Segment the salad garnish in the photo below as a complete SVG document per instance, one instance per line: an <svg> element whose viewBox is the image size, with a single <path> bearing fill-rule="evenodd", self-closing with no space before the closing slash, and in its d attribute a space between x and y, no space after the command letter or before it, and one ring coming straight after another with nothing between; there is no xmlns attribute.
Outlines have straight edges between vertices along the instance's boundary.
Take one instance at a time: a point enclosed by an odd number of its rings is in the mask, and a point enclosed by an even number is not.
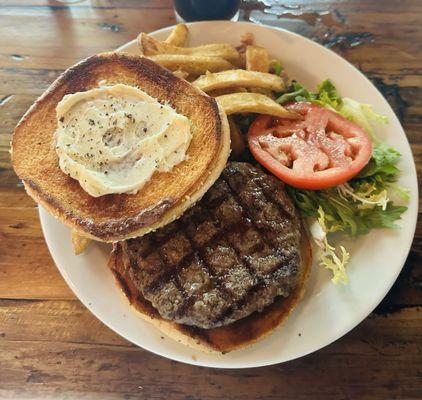
<svg viewBox="0 0 422 400"><path fill-rule="evenodd" d="M285 93L280 94L276 101L281 104L293 101L308 101L334 110L366 131L371 138L373 145L372 155L370 160L360 173L346 183L323 190L313 190L299 189L288 185L288 190L304 216L310 218L310 231L316 243L321 249L320 264L331 271L333 283L348 283L346 268L350 255L342 245L335 246L329 242L333 233L338 233L353 237L368 233L371 229L382 228L397 228L396 222L407 209L405 205L396 203L392 198L398 199L399 203L404 203L410 198L407 189L400 187L397 183L400 171L397 165L401 155L398 151L380 140L375 134L375 125L389 123L387 118L375 112L369 104L363 104L349 98L342 98L331 81L327 79L317 86L317 92L310 92L298 82L293 82Z"/></svg>

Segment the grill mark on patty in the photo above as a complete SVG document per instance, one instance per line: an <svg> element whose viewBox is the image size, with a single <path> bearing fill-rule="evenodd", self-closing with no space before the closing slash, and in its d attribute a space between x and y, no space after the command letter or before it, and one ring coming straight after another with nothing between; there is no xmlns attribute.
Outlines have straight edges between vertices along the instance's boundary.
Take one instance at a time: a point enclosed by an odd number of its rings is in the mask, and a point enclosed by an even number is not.
<svg viewBox="0 0 422 400"><path fill-rule="evenodd" d="M236 174L241 175L237 171L233 174L229 174L230 166L224 170L222 174L222 178L226 181L228 185L232 190L233 195L237 198L237 201L241 204L243 208L249 209L249 206L242 199L240 195L242 189L237 191L233 190L234 181ZM279 202L275 199L273 195L269 198L266 194L263 187L263 185L260 178L260 187L264 202L264 206L275 205L279 212L286 217L285 219L290 222L293 217L285 212L284 208L279 206ZM277 232L269 226L260 227L256 222L256 215L247 215L256 229L263 233L280 234ZM249 170L247 174L249 179L244 179L247 183L242 185L245 186L256 178L252 176L253 172ZM286 240L292 239L294 236L294 232L288 232L288 230L283 239ZM279 246L279 243L272 241L272 243L267 243L268 245L273 246ZM274 178L272 176L268 176L269 180ZM263 235L264 241L267 236ZM266 183L264 180L264 184Z"/></svg>
<svg viewBox="0 0 422 400"><path fill-rule="evenodd" d="M186 232L186 236L188 239L191 245L195 255L199 256L200 264L205 267L206 270L210 277L216 279L220 281L220 279L215 273L213 269L209 264L204 256L204 251L205 253L204 247L198 247L195 242L189 234L190 233ZM184 314L187 308L191 306L194 301L198 300L198 294L191 296L187 298L178 315L180 317ZM224 285L219 282L218 288L227 296L230 296L230 293L226 289ZM205 214L209 215L209 211ZM209 240L212 241L212 238Z"/></svg>
<svg viewBox="0 0 422 400"><path fill-rule="evenodd" d="M227 167L222 176L198 204L186 212L182 218L157 231L142 238L130 240L131 245L125 247L131 254L139 242L148 250L135 255L142 261L157 255L161 263L152 267L152 271L156 276L150 284L144 286L140 280L136 282L147 299L152 302L163 317L187 324L200 326L206 328L224 325L243 317L270 304L277 295L288 295L294 285L299 263L298 250L300 223L291 200L283 194L281 184L272 180L270 176L247 164L233 163ZM205 277L210 277L208 282L189 295L183 287L182 271L193 272L198 265L200 271L205 271ZM236 261L224 271L216 271L214 266L209 263L208 248L212 257L218 257L223 248L234 253ZM210 307L216 304L216 309L209 309L205 306L210 315L195 315L195 307L198 301L206 300L206 295L219 296L219 302L210 303ZM175 237L185 244L185 249L178 249L183 254L175 254L177 261L173 262L169 258L165 248ZM181 304L169 311L167 302L157 304L167 292L174 295L177 301L184 300ZM216 229L207 237L197 229L207 223L209 230ZM262 202L262 209L255 210L250 208L247 201ZM238 286L238 290L245 291L238 297L234 290L237 283L229 280L237 277L242 280ZM265 218L276 210L276 219L273 223ZM282 233L286 246L280 246L280 240L273 239ZM141 268L135 259L130 268ZM269 188L277 191L276 196L269 194ZM246 202L241 193L246 193L249 197ZM160 264L164 265L164 271L158 271ZM167 310L159 310L163 303ZM260 299L261 294L266 298ZM289 206L293 214L288 211ZM233 284L231 288L226 285Z"/></svg>
<svg viewBox="0 0 422 400"><path fill-rule="evenodd" d="M221 229L214 235L202 246L197 246L190 233L189 230L186 230L186 236L190 242L195 254L198 255L203 265L211 277L216 279L219 283L218 287L227 297L231 297L232 293L222 282L224 277L215 273L214 269L207 261L205 253L206 248L213 242L220 242L222 238L226 236L229 231L242 231L242 229L247 223L242 219L237 226L232 224L228 225L225 229ZM214 210L221 206L227 201L227 197L221 195L209 202L209 207L207 207L201 212L202 222L216 218L215 213L211 213L210 210ZM229 306L213 319L214 324L220 322L224 317L229 315L238 303L245 303L243 295L239 300ZM253 278L254 272L251 268L250 270L247 260L240 256L237 251L235 246L231 242L231 247L235 252L239 266L246 268ZM198 297L196 296L190 296L181 309L179 315L182 315L187 307L188 308ZM227 185L229 192L228 194L234 198L234 191ZM179 226L179 229L183 229L180 220L176 222ZM241 213L245 216L245 211L242 207ZM238 201L237 205L241 205ZM195 225L201 225L199 223ZM254 249L255 251L259 249Z"/></svg>
<svg viewBox="0 0 422 400"><path fill-rule="evenodd" d="M182 296L183 302L175 312L175 314L177 317L179 309L183 309L188 297L186 292L182 286L177 278L177 274L184 264L188 265L189 260L194 260L195 253L189 252L176 264L177 268L170 261L165 253L161 251L157 251L158 254L165 267L166 275L159 276L146 291L143 295L154 295L172 282L175 284L176 289L180 291ZM165 235L159 242L157 239L156 234L152 234L152 247L157 248L160 242L160 247L164 245L169 242L169 234Z"/></svg>

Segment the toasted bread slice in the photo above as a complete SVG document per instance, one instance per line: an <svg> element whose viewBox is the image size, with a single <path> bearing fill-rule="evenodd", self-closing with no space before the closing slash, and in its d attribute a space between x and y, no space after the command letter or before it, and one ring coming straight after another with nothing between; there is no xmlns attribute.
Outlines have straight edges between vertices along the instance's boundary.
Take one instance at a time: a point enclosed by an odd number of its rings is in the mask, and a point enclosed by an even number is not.
<svg viewBox="0 0 422 400"><path fill-rule="evenodd" d="M118 53L104 53L90 57L64 72L30 108L16 127L12 141L12 157L14 169L23 182L28 193L39 203L64 223L85 236L102 241L112 242L142 235L175 219L200 198L219 176L226 163L230 149L230 134L226 116L213 99L183 80L176 77L165 69L146 58ZM54 133L56 129L56 105L67 94L89 90L105 83L109 85L120 83L139 87L157 100L168 104L191 121L192 138L187 154L187 159L174 167L170 172L154 174L149 182L136 194L113 194L94 198L84 191L77 181L69 177L61 171L54 145Z"/></svg>
<svg viewBox="0 0 422 400"><path fill-rule="evenodd" d="M120 243L114 245L108 264L114 275L118 284L128 299L130 303L143 319L151 323L163 333L174 340L195 349L210 353L225 353L248 346L267 336L276 328L284 322L303 297L307 280L309 276L312 262L311 248L307 234L304 230L301 237L301 251L303 267L296 286L292 293L287 298L279 297L261 312L256 312L229 325L210 329L203 329L192 326L184 325L163 319L150 303L146 300L135 286L125 270L122 247Z"/></svg>

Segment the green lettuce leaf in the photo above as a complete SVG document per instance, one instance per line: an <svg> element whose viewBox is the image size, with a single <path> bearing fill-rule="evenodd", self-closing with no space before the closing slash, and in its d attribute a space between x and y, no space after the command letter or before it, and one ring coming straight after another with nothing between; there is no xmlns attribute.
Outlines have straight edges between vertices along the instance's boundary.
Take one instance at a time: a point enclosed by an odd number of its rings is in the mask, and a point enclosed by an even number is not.
<svg viewBox="0 0 422 400"><path fill-rule="evenodd" d="M279 62L275 62L272 66L274 73L275 74L279 76L280 76L284 68L283 67L281 63Z"/></svg>
<svg viewBox="0 0 422 400"><path fill-rule="evenodd" d="M371 138L376 145L381 141L376 137L373 125L374 123L383 124L388 124L388 118L379 114L374 111L370 105L366 104L362 104L353 99L347 98L342 98L342 104L338 107L337 111L346 118L355 123L365 130L371 137Z"/></svg>
<svg viewBox="0 0 422 400"><path fill-rule="evenodd" d="M366 204L359 199L352 196L345 196L337 187L318 191L299 189L289 187L288 190L293 198L296 205L302 212L305 216L317 218L319 217L318 211L321 207L324 213L325 224L327 233L336 232L341 232L353 237L358 235L368 233L371 229L380 228L397 228L395 222L400 218L402 214L408 207L395 205L387 199L383 202L379 201L374 201L372 205ZM376 186L373 191L379 191Z"/></svg>
<svg viewBox="0 0 422 400"><path fill-rule="evenodd" d="M302 85L296 82L293 82L289 89L286 93L281 94L276 100L279 104L283 104L292 101L299 101L306 100L309 98L310 94Z"/></svg>
<svg viewBox="0 0 422 400"><path fill-rule="evenodd" d="M294 81L287 91L279 96L276 100L279 104L283 104L292 101L308 101L324 106L332 108L336 110L342 104L342 100L337 91L337 90L330 80L327 79L317 86L317 92L313 93L308 91L304 86L299 83Z"/></svg>
<svg viewBox="0 0 422 400"><path fill-rule="evenodd" d="M364 169L359 173L358 177L363 178L376 175L377 174L392 175L396 175L400 172L396 165L401 155L397 150L391 147L384 143L381 143L373 147L373 150L371 159Z"/></svg>
<svg viewBox="0 0 422 400"><path fill-rule="evenodd" d="M330 80L326 78L317 88L317 97L316 102L324 106L329 106L336 110L342 105L342 100L337 90Z"/></svg>

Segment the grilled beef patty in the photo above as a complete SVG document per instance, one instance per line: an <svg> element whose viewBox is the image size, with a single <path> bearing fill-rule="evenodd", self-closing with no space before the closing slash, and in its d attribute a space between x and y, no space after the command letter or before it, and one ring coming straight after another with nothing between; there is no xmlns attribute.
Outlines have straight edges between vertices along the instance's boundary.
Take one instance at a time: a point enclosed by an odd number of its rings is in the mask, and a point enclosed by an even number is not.
<svg viewBox="0 0 422 400"><path fill-rule="evenodd" d="M125 264L135 285L152 304L163 318L207 329L227 325L271 304L276 296L288 296L296 285L301 264L300 247L301 225L298 213L279 180L246 163L231 162L226 168L219 179L198 204L191 208L178 220L148 235L122 242Z"/></svg>

